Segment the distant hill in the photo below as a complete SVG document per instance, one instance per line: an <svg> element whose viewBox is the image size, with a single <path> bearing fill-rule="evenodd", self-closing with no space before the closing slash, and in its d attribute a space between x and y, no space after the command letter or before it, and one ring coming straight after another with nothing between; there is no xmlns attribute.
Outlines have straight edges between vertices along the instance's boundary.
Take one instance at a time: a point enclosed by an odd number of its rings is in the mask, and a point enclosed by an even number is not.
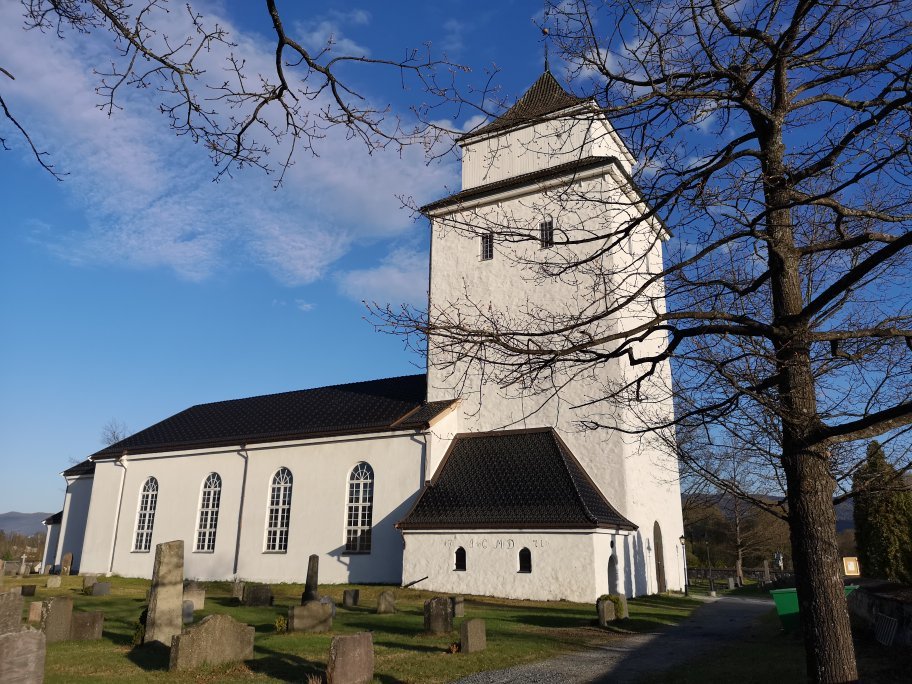
<svg viewBox="0 0 912 684"><path fill-rule="evenodd" d="M18 533L28 535L46 531L41 522L53 514L39 512L33 513L7 512L0 514L0 530L9 533Z"/></svg>

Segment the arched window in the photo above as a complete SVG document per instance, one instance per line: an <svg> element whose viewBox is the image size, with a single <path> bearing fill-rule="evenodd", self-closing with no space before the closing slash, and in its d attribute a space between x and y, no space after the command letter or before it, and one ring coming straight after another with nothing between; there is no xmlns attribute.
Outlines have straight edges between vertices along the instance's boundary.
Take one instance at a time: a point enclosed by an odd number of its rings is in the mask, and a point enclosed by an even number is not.
<svg viewBox="0 0 912 684"><path fill-rule="evenodd" d="M155 477L149 477L144 483L140 495L134 545L134 551L145 552L150 551L152 534L157 503L158 483Z"/></svg>
<svg viewBox="0 0 912 684"><path fill-rule="evenodd" d="M217 473L213 472L208 475L203 484L201 495L196 541L196 552L214 552L219 511L221 487L222 483L220 477Z"/></svg>
<svg viewBox="0 0 912 684"><path fill-rule="evenodd" d="M288 535L292 494L292 474L287 468L283 467L277 471L272 479L268 512L266 540L266 552L286 552L288 545Z"/></svg>
<svg viewBox="0 0 912 684"><path fill-rule="evenodd" d="M371 468L367 463L361 462L355 466L349 477L346 537L346 553L369 553L371 549L372 508L374 476Z"/></svg>
<svg viewBox="0 0 912 684"><path fill-rule="evenodd" d="M522 548L519 552L519 573L531 573L532 569L531 553L528 548Z"/></svg>
<svg viewBox="0 0 912 684"><path fill-rule="evenodd" d="M455 571L466 571L466 550L462 547L457 547L455 554Z"/></svg>

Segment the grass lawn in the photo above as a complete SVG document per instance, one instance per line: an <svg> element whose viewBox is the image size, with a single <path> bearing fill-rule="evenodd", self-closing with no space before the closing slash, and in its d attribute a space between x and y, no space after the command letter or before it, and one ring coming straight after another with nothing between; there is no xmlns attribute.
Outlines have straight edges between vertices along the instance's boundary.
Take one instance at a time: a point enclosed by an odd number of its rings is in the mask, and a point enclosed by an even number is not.
<svg viewBox="0 0 912 684"><path fill-rule="evenodd" d="M486 619L488 649L482 653L449 655L448 646L459 639L458 628L462 618L456 618L452 635L437 637L423 635L423 602L434 593L396 588L398 614L378 615L374 612L378 594L390 586L361 586L361 605L352 611L341 607L342 591L350 585L325 585L319 591L333 598L339 606L331 634L275 634L275 617L287 614L287 607L299 602L304 585L274 585L275 607L249 608L233 604L228 583L207 583L206 609L195 615L197 621L209 613L225 613L256 628L255 659L246 663L185 673L167 673L168 657L164 649L130 647L134 625L144 605L148 581L112 577L112 593L107 598L81 595L81 577L66 577L60 589L44 589L44 578L21 581L7 578L7 584L37 583L36 601L56 595L73 596L75 610L104 610L105 616L103 640L92 642L64 642L48 646L45 682L109 682L166 681L172 682L301 681L324 670L332 634L346 634L369 630L373 632L376 682L443 682L478 671L496 669L542 659L590 645L623 638L625 633L655 630L679 622L701 604L698 600L667 596L646 597L629 601L631 618L608 630L596 626L594 605L563 602L527 602L466 596L466 617Z"/></svg>

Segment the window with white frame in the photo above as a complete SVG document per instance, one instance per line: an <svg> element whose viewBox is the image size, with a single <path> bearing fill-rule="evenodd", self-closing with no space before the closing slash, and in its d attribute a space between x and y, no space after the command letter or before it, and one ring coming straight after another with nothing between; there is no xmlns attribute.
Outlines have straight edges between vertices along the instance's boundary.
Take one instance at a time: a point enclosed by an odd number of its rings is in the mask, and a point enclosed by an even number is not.
<svg viewBox="0 0 912 684"><path fill-rule="evenodd" d="M554 223L552 218L549 217L540 223L540 246L543 248L552 247L554 244Z"/></svg>
<svg viewBox="0 0 912 684"><path fill-rule="evenodd" d="M214 552L218 519L222 481L217 473L213 472L208 475L203 484L200 502L195 552Z"/></svg>
<svg viewBox="0 0 912 684"><path fill-rule="evenodd" d="M371 548L372 505L373 497L374 474L371 468L367 463L361 462L356 465L349 476L346 536L346 553L369 553Z"/></svg>
<svg viewBox="0 0 912 684"><path fill-rule="evenodd" d="M288 547L288 537L292 492L292 474L287 468L281 467L272 478L268 511L265 550L269 552L286 552Z"/></svg>
<svg viewBox="0 0 912 684"><path fill-rule="evenodd" d="M143 484L140 495L133 551L144 552L150 551L158 491L158 483L156 478L150 476Z"/></svg>
<svg viewBox="0 0 912 684"><path fill-rule="evenodd" d="M493 259L494 251L494 237L492 232L488 232L481 235L481 247L480 256L481 260L489 260Z"/></svg>

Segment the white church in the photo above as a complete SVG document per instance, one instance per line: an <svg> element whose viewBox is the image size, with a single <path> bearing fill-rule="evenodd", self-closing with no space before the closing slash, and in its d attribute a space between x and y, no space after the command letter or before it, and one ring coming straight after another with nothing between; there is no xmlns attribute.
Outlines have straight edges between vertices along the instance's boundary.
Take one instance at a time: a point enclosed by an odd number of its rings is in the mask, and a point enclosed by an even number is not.
<svg viewBox="0 0 912 684"><path fill-rule="evenodd" d="M616 430L581 430L582 409L606 383L628 371L619 362L562 380L556 396L500 386L431 340L426 373L195 405L100 451L62 473L67 485L62 512L49 518L44 564L59 568L66 553L73 555L73 571L150 578L156 543L184 539L186 577L204 580L240 579L272 583L303 582L309 554L320 555L320 582L409 584L432 591L524 599L590 601L605 593L648 594L683 588L682 519L677 463L664 449ZM462 191L424 207L431 224L430 313L461 310L554 311L580 310L608 284L567 279L531 279L524 265L546 251L549 256L579 249L568 236L598 229L591 222L604 220L604 200L625 192L633 159L593 103L572 96L546 71L507 113L462 137ZM661 270L660 226L644 220L628 243L625 257ZM535 244L479 228L478 224L535 227ZM652 382L671 384L667 361L655 373ZM671 415L670 399L661 399L658 407ZM665 299L651 290L652 306ZM632 417L616 415L620 425Z"/></svg>

